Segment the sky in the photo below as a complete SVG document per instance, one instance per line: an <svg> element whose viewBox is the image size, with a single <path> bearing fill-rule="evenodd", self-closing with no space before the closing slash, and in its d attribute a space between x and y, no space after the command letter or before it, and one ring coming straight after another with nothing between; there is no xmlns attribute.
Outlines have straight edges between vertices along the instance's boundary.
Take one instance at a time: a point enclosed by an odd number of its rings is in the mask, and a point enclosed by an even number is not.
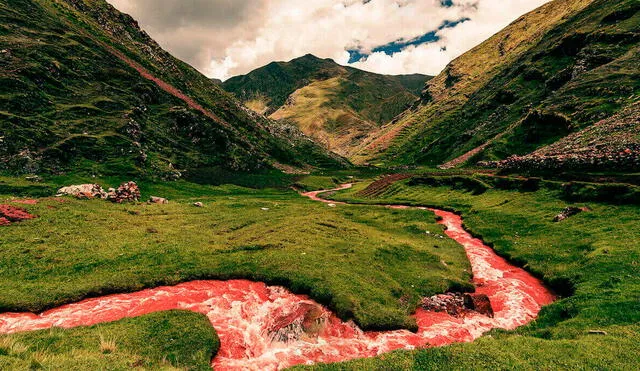
<svg viewBox="0 0 640 371"><path fill-rule="evenodd" d="M341 64L383 74L406 74L417 73L436 75L451 61L488 38L522 15L540 6L550 0L106 0L118 9L133 16L148 33L164 48L208 76L225 80L235 75L244 74L273 61L287 61L310 53L322 58L331 58Z"/></svg>

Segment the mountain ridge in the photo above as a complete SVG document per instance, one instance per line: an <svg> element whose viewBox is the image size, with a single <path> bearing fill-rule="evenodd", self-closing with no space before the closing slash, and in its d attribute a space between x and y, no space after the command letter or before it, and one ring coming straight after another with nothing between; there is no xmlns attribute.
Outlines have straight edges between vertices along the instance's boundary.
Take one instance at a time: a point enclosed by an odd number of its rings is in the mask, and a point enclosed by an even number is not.
<svg viewBox="0 0 640 371"><path fill-rule="evenodd" d="M633 1L608 2L599 0L555 0L521 17L499 33L455 60L439 75L428 82L420 104L403 114L401 118L367 139L367 145L351 160L388 165L417 164L435 167L446 163L445 167L475 164L479 161L501 160L511 155L523 155L610 116L637 100L639 68L632 62L638 53L638 3Z"/></svg>
<svg viewBox="0 0 640 371"><path fill-rule="evenodd" d="M255 111L275 119L295 123L305 133L337 153L347 157L358 148L362 139L402 112L417 100L424 84L430 77L418 74L393 76L372 73L341 65L330 59L322 59L310 54L285 62L272 62L245 75L234 77L224 82L222 86L228 91L234 94L249 107Z"/></svg>
<svg viewBox="0 0 640 371"><path fill-rule="evenodd" d="M142 174L171 178L201 167L217 167L247 171L274 168L308 168L312 166L345 166L345 162L317 146L293 128L279 124L248 111L231 96L193 68L171 56L146 34L131 17L119 12L105 1L65 0L50 1L30 0L2 6L0 15L3 19L3 41L6 46L2 54L3 73L0 77L3 82L0 110L4 140L0 148L0 167L7 171L32 173L43 172L65 173L69 170L103 174L117 173Z"/></svg>

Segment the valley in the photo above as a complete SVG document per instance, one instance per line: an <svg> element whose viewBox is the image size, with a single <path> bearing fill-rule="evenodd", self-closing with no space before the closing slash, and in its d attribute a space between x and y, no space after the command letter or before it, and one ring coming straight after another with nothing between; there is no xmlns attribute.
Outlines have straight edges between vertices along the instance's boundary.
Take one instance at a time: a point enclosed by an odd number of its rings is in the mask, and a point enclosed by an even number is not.
<svg viewBox="0 0 640 371"><path fill-rule="evenodd" d="M339 45L333 59L310 53L330 49L324 39L302 47L288 34L268 34L308 16L305 9L277 0L245 9L243 3L165 2L139 21L117 9L149 6L140 0L0 0L0 370L277 370L290 369L335 370L573 370L640 370L640 64L640 3L636 0L552 0L525 14L520 11L504 29L455 58L447 59L433 76L414 72L431 63L481 23L486 0L469 7L461 2L346 2L312 13L319 27L297 30L299 38L330 29ZM398 36L385 21L403 13L402 30L416 25L404 12L423 5L440 28ZM296 58L275 58L266 65L263 53L294 51ZM353 40L345 41L332 28L356 29ZM193 67L163 49L192 55ZM180 46L166 38L179 27ZM250 35L257 35L254 49L246 49ZM276 9L285 13L260 25ZM386 41L375 47L367 44L382 36Z"/></svg>

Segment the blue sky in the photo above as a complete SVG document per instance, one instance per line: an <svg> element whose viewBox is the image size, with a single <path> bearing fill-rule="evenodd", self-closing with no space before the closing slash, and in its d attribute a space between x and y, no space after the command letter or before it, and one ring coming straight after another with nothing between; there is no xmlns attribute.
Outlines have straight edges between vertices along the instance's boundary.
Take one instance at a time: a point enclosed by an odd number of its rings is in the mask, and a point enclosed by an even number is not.
<svg viewBox="0 0 640 371"><path fill-rule="evenodd" d="M459 24L470 20L470 18L461 18L461 19L454 21L445 20L437 29L428 32L418 37L407 40L402 38L386 44L373 48L370 53L355 49L348 50L350 58L347 63L352 64L361 61L366 58L372 53L382 52L389 56L399 53L411 46L417 46L429 43L433 43L438 41L441 39L437 32L447 28L451 28L455 27ZM443 6L450 6L452 0L442 0Z"/></svg>

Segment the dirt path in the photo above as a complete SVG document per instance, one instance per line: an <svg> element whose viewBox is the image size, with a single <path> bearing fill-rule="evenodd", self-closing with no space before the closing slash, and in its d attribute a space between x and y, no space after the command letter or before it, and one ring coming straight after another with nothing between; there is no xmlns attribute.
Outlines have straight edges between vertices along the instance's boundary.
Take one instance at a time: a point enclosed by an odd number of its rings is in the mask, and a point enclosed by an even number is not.
<svg viewBox="0 0 640 371"><path fill-rule="evenodd" d="M355 358L370 357L398 349L411 349L472 341L493 328L514 329L535 319L542 306L552 303L555 297L540 281L521 269L511 265L487 246L464 230L461 217L449 212L419 208L442 217L439 223L447 227L446 233L464 247L470 260L478 293L488 295L495 313L492 318L473 311L460 317L418 309L415 316L419 329L416 333L404 330L371 332L364 332L351 322L344 322L327 309L305 296L294 294L283 288L243 280L223 281L194 281L171 287L162 287L129 294L120 294L91 299L57 308L38 315L29 313L12 313L0 314L0 334L51 328L55 326L67 328L90 325L172 309L190 310L207 315L220 337L222 347L211 365L217 370L278 370L298 364L310 364L318 362L337 362ZM355 206L324 200L318 196L326 191L314 191L303 195L313 200L349 207ZM409 209L407 206L385 205L392 208ZM344 185L331 191L347 189L352 185Z"/></svg>

